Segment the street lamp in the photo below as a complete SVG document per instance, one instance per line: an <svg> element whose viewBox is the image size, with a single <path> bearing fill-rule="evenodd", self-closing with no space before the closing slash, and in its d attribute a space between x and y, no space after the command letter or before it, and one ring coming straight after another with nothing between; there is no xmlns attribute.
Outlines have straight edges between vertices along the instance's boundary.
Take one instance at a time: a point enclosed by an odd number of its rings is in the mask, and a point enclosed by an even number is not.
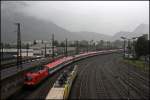
<svg viewBox="0 0 150 100"><path fill-rule="evenodd" d="M125 41L126 37L121 37L124 41L124 47L123 45L124 51L124 59L125 57Z"/></svg>
<svg viewBox="0 0 150 100"><path fill-rule="evenodd" d="M133 41L133 55L135 58L135 41L134 40L140 37L142 36L140 36L138 37L132 37Z"/></svg>

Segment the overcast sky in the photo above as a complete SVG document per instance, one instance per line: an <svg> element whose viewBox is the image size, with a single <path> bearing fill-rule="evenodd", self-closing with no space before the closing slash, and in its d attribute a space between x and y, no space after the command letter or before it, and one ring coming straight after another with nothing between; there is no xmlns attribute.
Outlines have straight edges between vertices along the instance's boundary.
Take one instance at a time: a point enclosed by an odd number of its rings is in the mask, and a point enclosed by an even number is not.
<svg viewBox="0 0 150 100"><path fill-rule="evenodd" d="M17 2L13 3L17 9L15 9L31 16L34 16L41 19L54 22L56 24L70 31L89 31L110 35L112 35L120 31L133 31L138 25L143 23L145 24L149 24L149 1L23 1L26 3ZM17 6L18 7L20 8L18 10ZM6 4L5 6L2 7L6 7Z"/></svg>

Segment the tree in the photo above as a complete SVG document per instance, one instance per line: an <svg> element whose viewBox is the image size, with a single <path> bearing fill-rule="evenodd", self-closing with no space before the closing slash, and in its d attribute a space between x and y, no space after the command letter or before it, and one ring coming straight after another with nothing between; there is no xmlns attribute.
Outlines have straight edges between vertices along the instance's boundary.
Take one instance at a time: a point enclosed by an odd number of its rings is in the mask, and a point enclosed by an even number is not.
<svg viewBox="0 0 150 100"><path fill-rule="evenodd" d="M80 40L79 46L82 47L87 47L88 45L88 41L84 40L82 40L81 42Z"/></svg>
<svg viewBox="0 0 150 100"><path fill-rule="evenodd" d="M8 43L7 42L4 46L4 48L6 48L10 49L12 46Z"/></svg>
<svg viewBox="0 0 150 100"><path fill-rule="evenodd" d="M64 42L61 42L60 45L62 47L66 46L65 45Z"/></svg>
<svg viewBox="0 0 150 100"><path fill-rule="evenodd" d="M142 36L140 37L139 37L135 45L135 50L137 58L140 58L141 56L145 56L149 54L149 40L147 40Z"/></svg>
<svg viewBox="0 0 150 100"><path fill-rule="evenodd" d="M71 47L75 47L75 43L74 42L68 41L68 46Z"/></svg>
<svg viewBox="0 0 150 100"><path fill-rule="evenodd" d="M99 40L101 41L97 41L97 46L96 44L97 50L102 50L100 49L104 48L104 40Z"/></svg>
<svg viewBox="0 0 150 100"><path fill-rule="evenodd" d="M56 40L54 40L54 44L55 46L59 46L59 42Z"/></svg>
<svg viewBox="0 0 150 100"><path fill-rule="evenodd" d="M104 45L104 40L100 40L100 46L103 47Z"/></svg>

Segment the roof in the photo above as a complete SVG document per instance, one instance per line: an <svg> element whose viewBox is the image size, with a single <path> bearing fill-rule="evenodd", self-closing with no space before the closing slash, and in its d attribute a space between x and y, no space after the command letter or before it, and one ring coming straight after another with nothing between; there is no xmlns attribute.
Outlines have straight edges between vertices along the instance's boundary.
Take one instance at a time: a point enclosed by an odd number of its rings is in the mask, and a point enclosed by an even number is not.
<svg viewBox="0 0 150 100"><path fill-rule="evenodd" d="M60 59L59 59L46 65L44 65L50 68L54 67L60 64L65 61L65 57Z"/></svg>
<svg viewBox="0 0 150 100"><path fill-rule="evenodd" d="M46 66L50 68L52 68L64 62L65 61L72 59L74 58L72 57L66 57L59 59L44 66Z"/></svg>
<svg viewBox="0 0 150 100"><path fill-rule="evenodd" d="M48 99L57 100L62 100L64 95L64 89L66 88L52 88L46 97L46 99L47 99L50 100Z"/></svg>

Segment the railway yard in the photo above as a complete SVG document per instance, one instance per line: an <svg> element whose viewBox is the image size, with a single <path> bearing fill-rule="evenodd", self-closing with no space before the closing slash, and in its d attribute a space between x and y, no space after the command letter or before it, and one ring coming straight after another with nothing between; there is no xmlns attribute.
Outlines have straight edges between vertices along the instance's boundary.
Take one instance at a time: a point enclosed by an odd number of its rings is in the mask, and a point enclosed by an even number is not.
<svg viewBox="0 0 150 100"><path fill-rule="evenodd" d="M108 55L101 55L97 57L91 58L87 60L87 62L85 62L84 66L79 67L79 69L78 76L72 88L71 93L69 99L123 99L129 99L127 98L134 99L148 99L149 97L149 81L148 74L146 75L145 73L141 72L133 67L134 66L129 66L125 65L119 61L122 59L120 54L110 54ZM129 69L129 74L128 71L128 67ZM90 60L90 62L88 62L88 60Z"/></svg>
<svg viewBox="0 0 150 100"><path fill-rule="evenodd" d="M20 99L18 100L25 99L45 99L49 91L61 73L67 68L76 65L78 65L78 74L72 86L71 91L69 97L69 99L129 99L127 98L134 99L149 99L149 81L148 74L145 74L145 73L138 70L132 66L128 66L121 62L122 58L122 54L112 53L114 54L109 54L96 56L81 60L68 65L54 74L50 76L45 80L37 86L33 88L28 88L24 87L19 91L7 99Z"/></svg>
<svg viewBox="0 0 150 100"><path fill-rule="evenodd" d="M99 2L101 1L85 1L80 2L76 1L56 1L38 1L34 2L22 1L2 1L1 2L2 9L1 18L2 29L1 34L0 50L1 58L0 56L1 63L0 72L1 88L0 90L1 96L0 100L125 100L150 100L150 87L149 89L150 82L149 77L150 71L149 60L150 62L149 42L150 44L149 35L149 12L149 2L146 0L138 2L130 2L126 1L122 2L117 1L111 2L106 1Z"/></svg>

